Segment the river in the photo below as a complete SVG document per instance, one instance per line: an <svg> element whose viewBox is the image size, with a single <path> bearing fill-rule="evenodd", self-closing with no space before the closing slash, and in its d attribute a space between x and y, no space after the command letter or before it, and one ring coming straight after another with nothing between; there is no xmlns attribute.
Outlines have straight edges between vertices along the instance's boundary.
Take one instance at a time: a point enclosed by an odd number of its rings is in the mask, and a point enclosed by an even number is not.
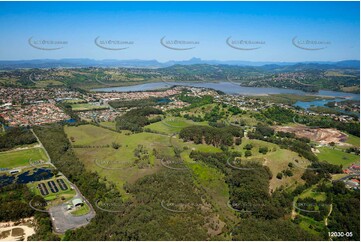
<svg viewBox="0 0 361 242"><path fill-rule="evenodd" d="M316 93L307 93L303 91L299 90L291 89L286 89L269 87L246 87L236 84L229 82L201 82L197 83L191 82L155 82L149 83L129 86L115 87L110 87L104 88L92 89L92 91L101 92L120 92L143 91L148 91L160 89L164 88L168 88L174 85L180 85L193 87L197 87L210 88L216 90L221 91L227 94L249 95L250 96L273 94L285 94L308 95L324 96L331 97L335 97L334 99L320 100L313 101L309 102L297 102L295 105L306 109L312 106L324 106L327 102L334 101L340 101L344 99L356 100L360 100L360 95L356 94L341 92L322 90Z"/></svg>
<svg viewBox="0 0 361 242"><path fill-rule="evenodd" d="M96 89L92 89L92 91L103 92L119 92L142 91L148 91L160 89L164 88L168 88L174 85L178 85L198 87L209 88L221 91L227 94L252 95L282 94L315 95L320 96L324 96L339 97L346 98L354 100L359 100L360 98L359 94L346 93L342 92L331 91L321 90L316 93L307 93L300 90L290 89L286 89L269 87L246 87L231 83L232 82L202 82L198 83L190 82L155 82L151 83L148 83L129 86L115 87L100 88Z"/></svg>

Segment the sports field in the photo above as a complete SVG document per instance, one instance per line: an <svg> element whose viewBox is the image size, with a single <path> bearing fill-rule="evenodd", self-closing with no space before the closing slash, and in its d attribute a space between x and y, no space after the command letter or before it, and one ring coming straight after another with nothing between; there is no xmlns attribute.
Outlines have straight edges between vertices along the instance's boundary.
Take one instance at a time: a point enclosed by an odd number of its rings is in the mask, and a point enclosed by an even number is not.
<svg viewBox="0 0 361 242"><path fill-rule="evenodd" d="M102 109L106 109L109 107L105 106L99 106L87 103L77 103L79 104L75 103L77 104L71 104L72 110L75 111L80 111L93 110Z"/></svg>
<svg viewBox="0 0 361 242"><path fill-rule="evenodd" d="M36 161L41 160L46 161L48 160L42 148L29 148L29 149L10 151L0 152L0 168L12 168L24 166L30 166L29 161Z"/></svg>

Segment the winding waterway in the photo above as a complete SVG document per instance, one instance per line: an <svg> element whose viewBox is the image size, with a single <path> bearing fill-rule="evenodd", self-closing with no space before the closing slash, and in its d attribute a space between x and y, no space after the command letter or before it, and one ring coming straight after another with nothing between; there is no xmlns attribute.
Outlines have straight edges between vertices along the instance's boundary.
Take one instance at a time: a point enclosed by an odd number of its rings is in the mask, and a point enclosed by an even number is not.
<svg viewBox="0 0 361 242"><path fill-rule="evenodd" d="M325 96L338 97L345 98L353 100L359 100L361 95L357 94L322 90L316 93L307 93L300 90L290 89L286 89L269 87L246 87L237 85L230 82L202 82L198 83L190 82L154 82L152 83L148 83L129 86L115 87L100 88L96 89L92 89L92 91L103 92L120 92L143 91L148 91L160 89L164 88L168 88L174 85L209 88L221 91L227 94L252 95L282 94L314 95L321 96Z"/></svg>

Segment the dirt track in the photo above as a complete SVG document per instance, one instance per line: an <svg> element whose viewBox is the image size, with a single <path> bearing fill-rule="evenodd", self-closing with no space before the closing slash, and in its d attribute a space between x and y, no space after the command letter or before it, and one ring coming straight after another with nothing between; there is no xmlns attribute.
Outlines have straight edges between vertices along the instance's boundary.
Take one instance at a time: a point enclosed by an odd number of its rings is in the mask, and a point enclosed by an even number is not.
<svg viewBox="0 0 361 242"><path fill-rule="evenodd" d="M298 137L301 137L308 138L312 141L319 142L317 143L324 144L328 144L332 142L336 143L337 144L345 145L344 141L345 141L348 136L344 133L341 132L336 129L328 128L312 128L302 125L298 125L296 126L276 126L274 127L276 131L288 132L293 133Z"/></svg>

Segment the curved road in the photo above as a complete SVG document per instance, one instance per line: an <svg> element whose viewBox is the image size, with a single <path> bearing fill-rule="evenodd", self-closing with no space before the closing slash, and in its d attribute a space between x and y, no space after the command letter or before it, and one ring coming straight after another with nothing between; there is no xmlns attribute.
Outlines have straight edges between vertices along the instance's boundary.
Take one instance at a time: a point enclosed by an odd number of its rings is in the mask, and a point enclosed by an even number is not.
<svg viewBox="0 0 361 242"><path fill-rule="evenodd" d="M71 186L76 191L76 195L72 199L78 198L82 199L88 206L90 210L87 214L80 216L72 216L71 211L67 211L66 204L62 204L57 206L52 207L48 210L51 217L54 231L57 233L65 233L66 230L73 229L83 226L87 225L90 221L95 215L95 211L93 207L89 202L81 193L77 186L69 181L67 177L63 173L59 172L62 176ZM45 163L52 165L55 169L56 167L51 161L51 159L47 151L43 145L38 137L32 129L30 129L33 134L36 138L41 148L43 148L48 158L48 162Z"/></svg>

